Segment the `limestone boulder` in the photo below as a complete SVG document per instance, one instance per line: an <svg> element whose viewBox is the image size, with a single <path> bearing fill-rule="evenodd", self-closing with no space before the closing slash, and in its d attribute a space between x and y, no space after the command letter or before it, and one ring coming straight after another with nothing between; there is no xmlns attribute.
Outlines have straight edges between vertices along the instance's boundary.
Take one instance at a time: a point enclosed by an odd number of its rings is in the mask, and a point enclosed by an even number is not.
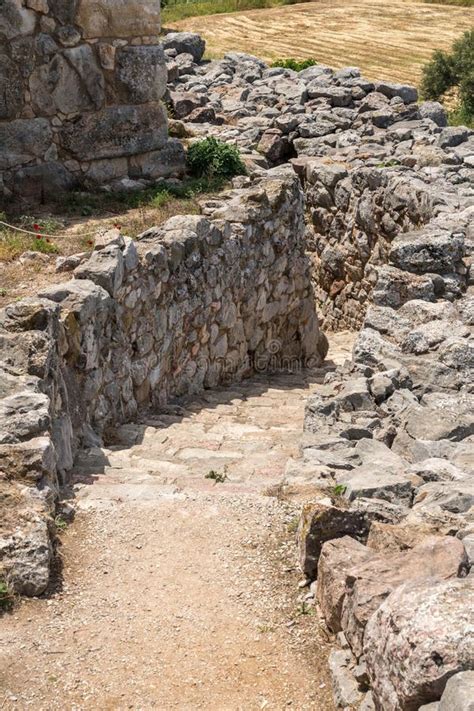
<svg viewBox="0 0 474 711"><path fill-rule="evenodd" d="M167 123L166 114L163 107L160 103L152 103L145 106L121 106L106 108L101 111L84 114L78 120L65 122L60 131L60 140L64 150L72 155L82 160L87 160L120 157L148 152L162 148L167 140Z"/></svg>
<svg viewBox="0 0 474 711"><path fill-rule="evenodd" d="M84 44L68 49L54 55L49 63L42 64L32 73L29 83L33 106L37 114L47 116L54 116L58 111L66 114L101 109L105 100L105 81L90 45Z"/></svg>
<svg viewBox="0 0 474 711"><path fill-rule="evenodd" d="M439 707L439 711L474 711L474 670L460 672L449 679L440 701Z"/></svg>
<svg viewBox="0 0 474 711"><path fill-rule="evenodd" d="M9 40L19 36L30 34L34 30L36 22L36 17L33 11L24 7L24 3L20 0L3 0L1 7L0 20L0 35L4 34Z"/></svg>
<svg viewBox="0 0 474 711"><path fill-rule="evenodd" d="M165 93L168 73L166 65L164 51L160 45L145 45L143 46L125 46L116 53L116 74L118 82L121 87L124 101L126 103L138 104L159 101Z"/></svg>
<svg viewBox="0 0 474 711"><path fill-rule="evenodd" d="M325 542L322 546L318 564L317 591L318 602L326 623L333 633L341 632L341 617L346 588L346 575L357 564L368 560L375 555L374 551L368 548L349 536L339 538Z"/></svg>
<svg viewBox="0 0 474 711"><path fill-rule="evenodd" d="M422 577L454 578L467 570L467 556L460 540L448 536L443 538L436 537L427 539L411 550L396 554L387 555L381 554L371 558L353 567L348 573L346 579L346 591L342 612L342 628L354 653L358 658L362 653L365 627L369 619L390 593L403 583Z"/></svg>
<svg viewBox="0 0 474 711"><path fill-rule="evenodd" d="M315 579L317 572L319 559L323 545L327 541L344 537L344 541L350 536L350 540L357 539L361 541L366 540L370 526L370 521L365 511L353 511L319 503L304 505L298 528L298 537L300 564L305 575L310 579Z"/></svg>
<svg viewBox="0 0 474 711"><path fill-rule="evenodd" d="M364 641L364 653L377 711L418 711L420 706L440 699L449 679L460 672L474 669L474 637L473 624L474 596L474 577L442 581L437 576L408 582L396 589L375 612L368 621ZM450 711L456 707L449 706Z"/></svg>
<svg viewBox="0 0 474 711"><path fill-rule="evenodd" d="M2 53L0 47L0 120L5 119L13 119L20 115L23 107L24 99L23 95L24 93L23 80L20 71L19 66L6 55Z"/></svg>
<svg viewBox="0 0 474 711"><path fill-rule="evenodd" d="M163 40L163 48L166 50L174 49L179 54L190 54L195 62L199 62L203 57L205 50L205 42L201 36L195 33L183 32L171 32L166 35Z"/></svg>
<svg viewBox="0 0 474 711"><path fill-rule="evenodd" d="M129 37L158 36L160 31L160 0L93 0L79 0L75 20L85 38L90 39L104 37L129 38Z"/></svg>
<svg viewBox="0 0 474 711"><path fill-rule="evenodd" d="M0 123L0 144L2 148L0 155L0 170L23 165L34 161L38 158L42 158L51 145L52 141L52 132L48 121L41 118L34 119L20 119L7 123Z"/></svg>

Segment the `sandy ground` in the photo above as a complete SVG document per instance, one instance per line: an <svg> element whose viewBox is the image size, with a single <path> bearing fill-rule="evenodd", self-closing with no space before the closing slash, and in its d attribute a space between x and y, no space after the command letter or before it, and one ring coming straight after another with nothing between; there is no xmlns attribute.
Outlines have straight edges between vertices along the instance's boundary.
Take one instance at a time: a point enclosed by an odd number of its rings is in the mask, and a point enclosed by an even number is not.
<svg viewBox="0 0 474 711"><path fill-rule="evenodd" d="M263 376L186 401L182 406L118 430L115 445L80 458L75 472L77 519L62 536L62 571L45 599L24 601L0 621L0 709L61 709L158 709L248 711L255 709L333 711L327 664L329 639L314 610L303 601L308 590L299 590L294 531L299 502L267 495L282 478L288 458L297 454L306 397L321 378L302 373L271 377ZM353 341L352 334L336 334L333 339L330 357L339 362L347 357ZM212 470L228 477L222 484L206 477Z"/></svg>
<svg viewBox="0 0 474 711"><path fill-rule="evenodd" d="M429 4L414 0L320 0L319 1L268 9L246 11L228 14L189 18L168 26L182 30L198 32L206 38L209 56L218 57L229 51L244 51L269 60L288 57L303 58L310 57L335 68L351 65L359 66L367 78L375 80L385 79L418 84L422 65L429 60L434 49L448 49L453 41L474 24L474 8Z"/></svg>

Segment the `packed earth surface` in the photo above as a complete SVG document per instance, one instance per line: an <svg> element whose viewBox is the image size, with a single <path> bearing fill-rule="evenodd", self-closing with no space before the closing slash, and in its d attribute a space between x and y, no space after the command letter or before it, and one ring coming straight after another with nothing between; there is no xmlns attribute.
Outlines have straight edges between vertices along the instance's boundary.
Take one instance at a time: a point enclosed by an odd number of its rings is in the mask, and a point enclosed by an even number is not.
<svg viewBox="0 0 474 711"><path fill-rule="evenodd" d="M140 424L123 426L118 432L121 444L83 458L73 472L78 498L77 520L63 536L62 569L48 600L30 600L3 621L0 639L2 709L36 708L134 709L333 709L327 663L328 639L308 603L308 590L298 591L299 574L294 547L294 522L300 506L291 497L276 499L272 490L280 484L289 458L297 456L306 396L316 390L323 376L350 355L354 334L344 332L334 337L327 365L319 372L269 377L262 376L188 400ZM223 484L204 477L212 471L227 474Z"/></svg>

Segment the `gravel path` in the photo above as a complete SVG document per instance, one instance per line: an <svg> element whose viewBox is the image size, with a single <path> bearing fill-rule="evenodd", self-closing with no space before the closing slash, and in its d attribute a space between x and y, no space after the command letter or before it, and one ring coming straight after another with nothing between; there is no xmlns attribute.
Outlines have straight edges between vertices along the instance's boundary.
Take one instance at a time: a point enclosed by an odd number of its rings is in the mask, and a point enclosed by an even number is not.
<svg viewBox="0 0 474 711"><path fill-rule="evenodd" d="M237 711L288 709L326 711L333 709L326 662L329 641L317 616L303 601L306 591L298 589L294 528L299 502L267 495L281 479L288 458L296 454L301 433L305 397L317 387L316 378L306 373L269 378L261 377L187 401L163 415L118 429L115 445L80 458L75 474L78 512L75 521L62 536L62 568L55 588L46 599L25 601L0 621L0 709L161 709ZM337 362L347 355L352 343L352 334L336 334L330 355Z"/></svg>

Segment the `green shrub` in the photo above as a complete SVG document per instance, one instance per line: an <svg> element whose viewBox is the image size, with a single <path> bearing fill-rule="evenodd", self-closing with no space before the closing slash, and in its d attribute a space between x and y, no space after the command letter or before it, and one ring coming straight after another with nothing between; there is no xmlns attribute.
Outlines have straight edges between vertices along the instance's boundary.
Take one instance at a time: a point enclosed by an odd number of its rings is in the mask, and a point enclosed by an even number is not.
<svg viewBox="0 0 474 711"><path fill-rule="evenodd" d="M0 612L8 610L12 608L14 601L14 597L8 585L4 580L0 579Z"/></svg>
<svg viewBox="0 0 474 711"><path fill-rule="evenodd" d="M317 61L312 58L301 60L297 60L293 58L289 58L287 59L278 59L273 62L271 66L274 67L279 67L293 70L299 72L305 69L316 65Z"/></svg>
<svg viewBox="0 0 474 711"><path fill-rule="evenodd" d="M465 117L467 123L473 119L474 115L474 29L466 32L457 40L453 44L450 53L439 50L435 51L431 60L423 69L423 76L421 86L421 91L423 98L433 100L439 99L449 89L456 86L459 91L459 109L455 114Z"/></svg>
<svg viewBox="0 0 474 711"><path fill-rule="evenodd" d="M246 173L246 169L244 164L241 159L239 149L235 146L219 141L213 137L209 137L194 143L189 147L187 157L187 165L190 174L195 177L204 177L210 179L228 179L236 175L242 175Z"/></svg>

